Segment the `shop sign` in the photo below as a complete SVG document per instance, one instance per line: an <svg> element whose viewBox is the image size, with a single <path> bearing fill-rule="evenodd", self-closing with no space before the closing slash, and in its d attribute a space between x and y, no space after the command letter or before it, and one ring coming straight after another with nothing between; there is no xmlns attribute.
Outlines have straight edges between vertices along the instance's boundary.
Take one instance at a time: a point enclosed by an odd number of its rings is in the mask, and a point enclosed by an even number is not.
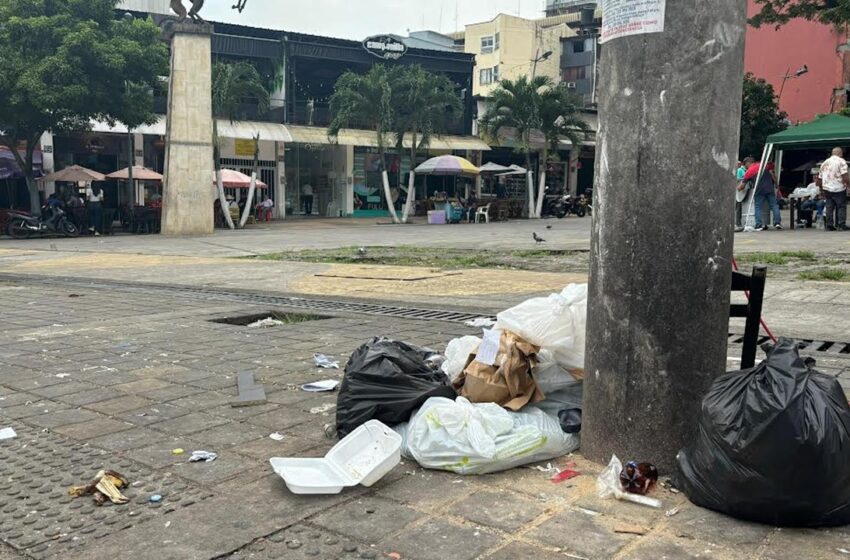
<svg viewBox="0 0 850 560"><path fill-rule="evenodd" d="M385 35L379 35L366 38L363 42L364 49L372 55L385 60L397 60L404 56L408 49L407 45L391 36Z"/></svg>
<svg viewBox="0 0 850 560"><path fill-rule="evenodd" d="M255 152L255 141L252 139L235 139L235 152L237 156L249 157L253 157Z"/></svg>

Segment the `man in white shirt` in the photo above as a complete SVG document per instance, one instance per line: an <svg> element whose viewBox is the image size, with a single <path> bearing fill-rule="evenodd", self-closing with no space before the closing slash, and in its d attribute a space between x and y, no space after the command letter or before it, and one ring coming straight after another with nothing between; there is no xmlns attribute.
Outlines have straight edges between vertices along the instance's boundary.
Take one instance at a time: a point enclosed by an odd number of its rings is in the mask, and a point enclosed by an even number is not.
<svg viewBox="0 0 850 560"><path fill-rule="evenodd" d="M833 148L832 156L821 165L818 183L823 193L826 203L825 221L826 229L831 231L838 230L846 230L847 196L850 189L850 177L848 177L848 163L844 160L842 148Z"/></svg>

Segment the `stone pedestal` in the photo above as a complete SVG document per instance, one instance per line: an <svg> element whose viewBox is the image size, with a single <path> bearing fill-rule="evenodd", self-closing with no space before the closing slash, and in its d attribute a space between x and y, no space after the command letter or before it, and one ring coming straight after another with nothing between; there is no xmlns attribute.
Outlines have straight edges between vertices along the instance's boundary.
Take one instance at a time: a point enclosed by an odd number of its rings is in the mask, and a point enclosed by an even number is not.
<svg viewBox="0 0 850 560"><path fill-rule="evenodd" d="M171 70L168 103L162 225L162 233L168 235L197 235L212 234L214 230L213 208L215 197L212 184L213 172L213 131L211 86L212 76L211 46L212 24L177 23L166 30L166 35L171 41Z"/></svg>

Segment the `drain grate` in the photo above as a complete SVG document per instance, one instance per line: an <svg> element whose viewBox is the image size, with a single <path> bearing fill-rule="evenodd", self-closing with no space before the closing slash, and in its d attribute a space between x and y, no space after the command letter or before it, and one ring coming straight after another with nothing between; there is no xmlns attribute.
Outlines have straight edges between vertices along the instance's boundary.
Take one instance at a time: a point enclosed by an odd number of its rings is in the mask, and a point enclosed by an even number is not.
<svg viewBox="0 0 850 560"><path fill-rule="evenodd" d="M30 284L51 285L65 288L70 285L78 286L85 285L95 289L107 289L126 293L147 294L164 294L203 300L277 306L306 310L314 312L363 314L418 320L441 321L461 323L482 317L482 314L474 314L466 312L417 308L378 304L312 299L287 296L278 296L209 288L155 284L140 284L110 280L64 277L48 277L21 275L0 274L0 281Z"/></svg>
<svg viewBox="0 0 850 560"><path fill-rule="evenodd" d="M795 339L800 345L801 350L811 353L819 353L835 355L839 357L850 357L850 342L845 342L827 341L807 339ZM742 345L744 337L740 334L736 333L730 333L728 340L729 344L738 345ZM760 336L758 342L758 346L770 341L770 338L766 336Z"/></svg>

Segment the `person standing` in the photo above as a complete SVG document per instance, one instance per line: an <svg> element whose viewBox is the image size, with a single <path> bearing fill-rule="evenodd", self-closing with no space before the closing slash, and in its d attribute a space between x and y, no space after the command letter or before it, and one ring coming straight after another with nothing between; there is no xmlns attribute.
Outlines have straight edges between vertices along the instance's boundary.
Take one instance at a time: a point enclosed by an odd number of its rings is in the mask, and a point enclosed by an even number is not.
<svg viewBox="0 0 850 560"><path fill-rule="evenodd" d="M89 221L90 226L89 231L94 233L95 236L100 236L103 231L103 209L104 193L102 189L99 185L93 185L90 183L86 190L86 196L88 201Z"/></svg>
<svg viewBox="0 0 850 560"><path fill-rule="evenodd" d="M313 187L309 183L305 183L301 188L302 201L304 212L304 214L308 216L312 215L313 199Z"/></svg>
<svg viewBox="0 0 850 560"><path fill-rule="evenodd" d="M846 219L848 190L850 190L850 177L848 177L848 165L843 156L843 148L834 148L831 156L821 166L818 182L825 199L825 221L826 229L830 231L841 230L847 230Z"/></svg>
<svg viewBox="0 0 850 560"><path fill-rule="evenodd" d="M762 231L768 228L770 224L763 224L763 204L767 203L770 211L772 211L774 225L775 229L779 230L783 229L781 223L781 216L776 194L776 181L774 173L774 163L768 163L760 181L756 188L755 197L755 203L756 213L755 218L756 224L755 231Z"/></svg>
<svg viewBox="0 0 850 560"><path fill-rule="evenodd" d="M755 163L754 157L746 157L740 164L736 172L737 186L737 191L742 192L746 189L745 182L744 180L746 175L747 169ZM738 232L743 231L743 222L742 218L745 201L748 201L749 196L744 196L744 200L738 201L736 198L735 223L735 231Z"/></svg>
<svg viewBox="0 0 850 560"><path fill-rule="evenodd" d="M272 211L274 207L274 201L267 194L259 207L258 217L261 221L272 222Z"/></svg>

